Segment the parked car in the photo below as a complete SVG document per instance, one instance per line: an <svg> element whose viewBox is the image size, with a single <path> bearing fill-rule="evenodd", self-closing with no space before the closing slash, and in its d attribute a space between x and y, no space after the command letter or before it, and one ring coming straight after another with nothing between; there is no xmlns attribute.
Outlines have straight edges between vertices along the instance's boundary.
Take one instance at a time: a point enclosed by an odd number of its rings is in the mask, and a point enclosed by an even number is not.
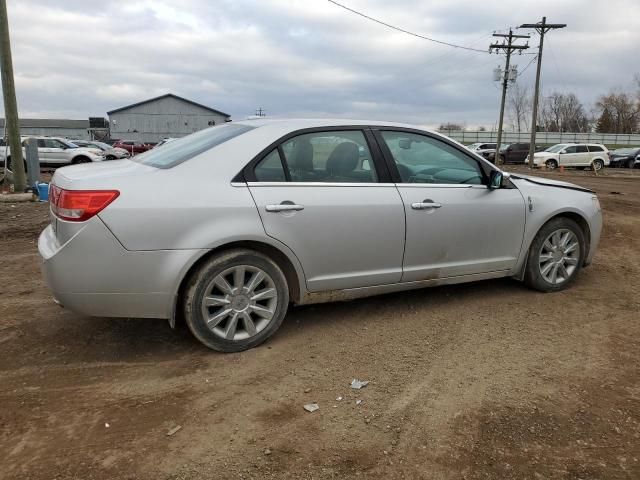
<svg viewBox="0 0 640 480"><path fill-rule="evenodd" d="M628 148L623 148L614 150L609 152L610 167L618 167L633 168L640 165L640 147L632 147Z"/></svg>
<svg viewBox="0 0 640 480"><path fill-rule="evenodd" d="M160 147L161 146L167 143L169 143L177 139L175 138L167 137L169 138L165 138L155 145L154 148Z"/></svg>
<svg viewBox="0 0 640 480"><path fill-rule="evenodd" d="M513 143L502 146L500 150L500 162L505 164L512 163L524 163L525 158L528 156L530 143Z"/></svg>
<svg viewBox="0 0 640 480"><path fill-rule="evenodd" d="M72 142L81 147L95 148L101 150L104 154L106 160L112 160L126 158L130 156L129 152L125 149L113 147L110 145L102 142L96 141L75 140Z"/></svg>
<svg viewBox="0 0 640 480"><path fill-rule="evenodd" d="M529 162L529 158L524 162L533 167L539 167L543 165L548 169L552 170L560 166L571 167L587 167L599 170L609 165L609 158L607 148L599 144L558 144L548 148L542 152L538 152L534 154L533 162Z"/></svg>
<svg viewBox="0 0 640 480"><path fill-rule="evenodd" d="M468 146L467 148L472 151L488 159L493 159L495 156L496 143L475 143Z"/></svg>
<svg viewBox="0 0 640 480"><path fill-rule="evenodd" d="M165 318L173 324L177 316L183 316L192 333L207 347L226 352L250 349L272 336L281 324L289 305L347 299L407 289L511 276L542 292L566 289L592 259L600 238L602 216L598 200L593 191L565 182L506 173L461 145L438 133L395 123L334 120L260 120L229 123L202 130L139 156L95 166L73 166L56 171L50 186L52 222L38 238L45 278L57 301L74 311L93 316Z"/></svg>
<svg viewBox="0 0 640 480"><path fill-rule="evenodd" d="M58 137L49 137L21 136L23 148L23 159L25 155L25 147L29 138L33 138L37 139L39 161L42 166L61 166L81 163L100 162L106 159L101 149L95 148L90 148L80 147L74 143L66 139ZM11 156L10 147L6 147L7 167L11 170ZM1 154L4 156L4 147Z"/></svg>
<svg viewBox="0 0 640 480"><path fill-rule="evenodd" d="M125 150L132 155L145 152L152 148L150 145L138 142L132 141L125 141L121 140L114 143L113 146L115 148L120 148Z"/></svg>

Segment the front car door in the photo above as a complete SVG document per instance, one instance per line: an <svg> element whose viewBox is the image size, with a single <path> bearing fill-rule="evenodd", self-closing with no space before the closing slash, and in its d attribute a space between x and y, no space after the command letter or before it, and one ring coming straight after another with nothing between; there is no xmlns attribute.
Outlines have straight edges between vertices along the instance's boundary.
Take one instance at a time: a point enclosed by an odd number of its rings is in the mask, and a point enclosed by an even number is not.
<svg viewBox="0 0 640 480"><path fill-rule="evenodd" d="M578 154L576 145L568 145L559 155L559 164L565 166L573 166L578 164L580 155Z"/></svg>
<svg viewBox="0 0 640 480"><path fill-rule="evenodd" d="M441 138L410 130L381 129L375 132L403 200L406 218L406 238L402 282L507 271L514 267L521 251L525 224L525 202L517 187L488 190L488 167L456 145Z"/></svg>
<svg viewBox="0 0 640 480"><path fill-rule="evenodd" d="M401 279L405 229L405 220L402 201L377 150L370 147L375 144L370 132L360 128L335 128L322 130L314 129L287 136L251 162L244 172L267 234L288 246L300 260L304 271L308 288L311 292L398 283Z"/></svg>

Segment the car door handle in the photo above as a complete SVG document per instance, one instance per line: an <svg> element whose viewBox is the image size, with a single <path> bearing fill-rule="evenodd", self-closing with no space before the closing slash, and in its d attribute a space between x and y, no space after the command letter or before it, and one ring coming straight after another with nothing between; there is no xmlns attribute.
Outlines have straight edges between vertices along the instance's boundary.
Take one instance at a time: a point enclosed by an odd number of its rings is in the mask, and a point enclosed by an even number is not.
<svg viewBox="0 0 640 480"><path fill-rule="evenodd" d="M412 209L418 210L435 209L440 208L443 206L439 203L437 203L430 201L425 201L423 202L412 203L411 205Z"/></svg>
<svg viewBox="0 0 640 480"><path fill-rule="evenodd" d="M304 206L302 205L290 203L283 203L275 205L266 205L266 211L271 212L297 211L300 211L304 209Z"/></svg>

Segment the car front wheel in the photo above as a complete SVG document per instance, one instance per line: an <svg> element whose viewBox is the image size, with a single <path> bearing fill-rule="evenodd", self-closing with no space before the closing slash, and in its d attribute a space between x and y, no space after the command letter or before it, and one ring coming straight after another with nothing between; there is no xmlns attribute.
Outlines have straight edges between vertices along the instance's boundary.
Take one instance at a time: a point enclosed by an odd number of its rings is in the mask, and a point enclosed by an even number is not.
<svg viewBox="0 0 640 480"><path fill-rule="evenodd" d="M593 161L593 168L597 171L601 170L604 166L604 164L602 160L597 159Z"/></svg>
<svg viewBox="0 0 640 480"><path fill-rule="evenodd" d="M556 169L558 165L556 161L552 159L546 161L545 165L548 170L554 170Z"/></svg>
<svg viewBox="0 0 640 480"><path fill-rule="evenodd" d="M576 222L568 218L559 217L550 221L541 228L534 239L529 250L525 275L525 283L532 288L545 292L559 291L566 288L574 281L580 270L586 253L584 233Z"/></svg>
<svg viewBox="0 0 640 480"><path fill-rule="evenodd" d="M191 276L185 289L184 302L184 311L186 323L193 334L200 342L211 349L223 352L236 352L246 350L262 343L274 334L282 323L288 307L289 299L287 281L282 271L274 261L259 252L243 249L238 249L221 253L204 262Z"/></svg>

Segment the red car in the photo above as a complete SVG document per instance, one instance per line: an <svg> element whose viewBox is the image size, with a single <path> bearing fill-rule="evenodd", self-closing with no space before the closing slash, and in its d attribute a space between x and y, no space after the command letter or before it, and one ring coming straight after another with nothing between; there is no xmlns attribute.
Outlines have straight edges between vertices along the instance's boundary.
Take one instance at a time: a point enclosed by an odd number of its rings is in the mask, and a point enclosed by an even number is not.
<svg viewBox="0 0 640 480"><path fill-rule="evenodd" d="M126 150L132 155L144 152L152 148L152 145L144 144L139 142L131 141L122 141L122 140L113 144L113 148L121 148Z"/></svg>

